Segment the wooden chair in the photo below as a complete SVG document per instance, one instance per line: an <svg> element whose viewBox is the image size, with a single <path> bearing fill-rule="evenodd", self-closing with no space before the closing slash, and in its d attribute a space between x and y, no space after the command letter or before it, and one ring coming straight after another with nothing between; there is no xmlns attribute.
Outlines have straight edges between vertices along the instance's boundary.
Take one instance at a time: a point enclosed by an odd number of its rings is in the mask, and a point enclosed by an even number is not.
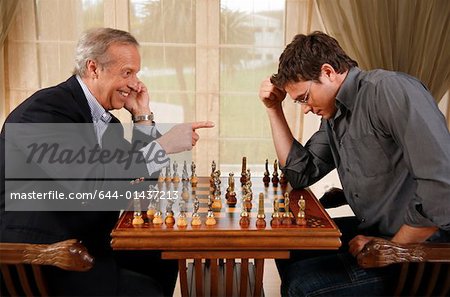
<svg viewBox="0 0 450 297"><path fill-rule="evenodd" d="M394 292L394 296L400 296L404 295L411 296L449 296L450 288L450 243L437 243L399 244L380 238L376 238L366 244L362 251L357 255L358 264L364 268L381 267L397 263L401 263L400 272L396 288Z"/></svg>
<svg viewBox="0 0 450 297"><path fill-rule="evenodd" d="M394 292L394 296L449 296L450 286L450 243L425 243L402 245L381 238L377 238L366 244L366 245L357 257L359 265L365 268L381 267L395 264L400 266L400 273L397 281L397 285ZM345 196L342 190L337 188L332 188L319 200L325 208L331 208L340 206L346 204Z"/></svg>
<svg viewBox="0 0 450 297"><path fill-rule="evenodd" d="M76 271L86 271L92 268L94 260L85 247L81 243L74 239L70 239L52 244L5 243L0 242L0 260L1 274L5 287L11 296L38 296L48 296L48 292L45 280L41 270L41 265L49 265L58 267L65 270Z"/></svg>

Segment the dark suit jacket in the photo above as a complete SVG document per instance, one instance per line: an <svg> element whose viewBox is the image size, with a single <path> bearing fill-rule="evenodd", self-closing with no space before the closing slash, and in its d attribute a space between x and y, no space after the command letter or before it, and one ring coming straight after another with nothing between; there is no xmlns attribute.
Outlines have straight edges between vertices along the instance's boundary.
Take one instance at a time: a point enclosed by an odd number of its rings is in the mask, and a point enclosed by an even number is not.
<svg viewBox="0 0 450 297"><path fill-rule="evenodd" d="M51 243L71 238L80 239L97 261L92 271L84 273L57 272L58 277L68 279L69 284L63 285L70 288L70 279L73 279L71 292L76 295L84 293L83 288L90 287L94 290L86 293L91 294L102 293L108 295L112 295L115 288L117 268L112 256L112 251L110 247L110 233L118 217L118 211L91 211L81 212L77 211L19 212L5 212L5 125L1 134L1 180L2 184L0 202L0 241L9 242ZM16 108L6 119L6 123L92 123L92 117L87 100L75 76L72 76L66 81L56 86L38 91ZM122 164L110 162L106 164L93 164L99 183L104 187L108 187L107 177L109 172L117 173L124 169ZM130 143L125 140L121 129L110 132L109 127L104 137L114 139L113 144L125 148L130 147ZM145 164L140 164L133 168L135 177L149 177ZM151 141L150 137L134 131L133 138L141 140L141 146ZM53 179L55 174L47 168L38 168L42 177ZM91 145L97 142L95 136L94 127L87 135L86 145ZM100 279L109 279L108 288L101 287ZM56 187L65 187L64 182L55 182ZM34 190L26 189L28 183L24 180L24 190ZM114 116L112 122L119 122ZM110 145L106 140L103 145ZM113 180L109 185L114 184ZM93 168L89 168L92 173ZM80 285L80 281L85 283Z"/></svg>

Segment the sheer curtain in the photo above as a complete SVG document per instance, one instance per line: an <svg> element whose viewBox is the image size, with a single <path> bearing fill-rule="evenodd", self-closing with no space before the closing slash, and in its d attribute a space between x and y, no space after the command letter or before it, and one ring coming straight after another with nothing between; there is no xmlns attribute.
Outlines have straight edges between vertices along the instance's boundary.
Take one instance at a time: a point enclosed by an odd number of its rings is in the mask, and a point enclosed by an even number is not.
<svg viewBox="0 0 450 297"><path fill-rule="evenodd" d="M5 96L5 78L4 54L4 42L8 33L10 26L16 11L18 2L15 0L2 0L0 3L0 120L3 121L6 113L6 100L4 100Z"/></svg>
<svg viewBox="0 0 450 297"><path fill-rule="evenodd" d="M316 0L317 7L322 19L326 32L337 39L350 56L357 60L361 68L366 69L381 68L404 72L419 78L429 89L438 102L449 89L450 81L450 1L444 0Z"/></svg>

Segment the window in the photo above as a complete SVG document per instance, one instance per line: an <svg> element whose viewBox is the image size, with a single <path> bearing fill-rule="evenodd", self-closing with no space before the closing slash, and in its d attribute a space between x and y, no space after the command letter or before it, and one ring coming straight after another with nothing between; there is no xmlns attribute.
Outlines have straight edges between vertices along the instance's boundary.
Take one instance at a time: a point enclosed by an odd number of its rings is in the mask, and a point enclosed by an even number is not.
<svg viewBox="0 0 450 297"><path fill-rule="evenodd" d="M91 27L106 26L130 31L141 42L142 69L139 75L150 91L152 108L158 122L179 122L211 120L216 123L216 128L199 131L202 139L193 151L199 175L209 174L211 161L215 161L223 172L233 171L239 174L242 157L246 156L253 174L262 173L265 159L269 159L271 164L276 157L268 119L263 106L258 97L259 84L262 80L277 70L277 60L285 45L297 33L306 31L307 0L221 0L65 0L37 0L33 1L20 1L18 13L9 33L5 49L6 76L6 98L14 98L6 102L6 114L36 90L59 83L69 77L73 68L73 49L82 31ZM303 118L297 106L286 101L286 115L297 137L301 136L301 122ZM129 113L119 110L115 114L124 122L130 122Z"/></svg>

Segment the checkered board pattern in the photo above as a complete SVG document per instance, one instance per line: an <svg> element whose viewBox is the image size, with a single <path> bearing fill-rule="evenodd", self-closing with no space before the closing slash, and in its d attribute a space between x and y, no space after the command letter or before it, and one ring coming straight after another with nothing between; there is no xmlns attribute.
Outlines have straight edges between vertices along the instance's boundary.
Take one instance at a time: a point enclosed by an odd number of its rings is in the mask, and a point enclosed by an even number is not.
<svg viewBox="0 0 450 297"><path fill-rule="evenodd" d="M187 188L188 198L182 199L183 182L176 183L170 182L159 183L157 189L163 193L170 192L170 196L173 198L176 191L178 198L173 200L172 210L176 221L181 209L179 208L184 207L188 223L190 223L193 211L193 204L195 195L199 201L199 213L204 223L208 210L208 202L213 190L210 186L209 177L200 177L196 187L192 187L190 183L186 183L183 185ZM252 189L253 195L251 212L248 213L253 224L256 220L258 211L259 193L264 193L264 206L267 224L270 225L271 216L274 210L273 205L274 200L278 198L281 215L284 211L284 193L293 191L289 185L283 186L279 185L275 187L271 184L267 187L263 185L262 178L252 178ZM214 216L218 222L218 227L227 225L231 222L238 225L242 208L242 189L238 178L235 178L235 188L237 203L234 207L229 206L225 198L226 190L228 186L228 178L221 178L221 199L222 207L220 212L214 212ZM323 216L323 213L319 212L315 209L309 213L309 206L307 202L306 215L307 227L314 228L325 228L331 226ZM291 201L290 203L291 217L295 219L298 210L297 202L299 198L290 196ZM159 199L159 203L155 205L157 210L160 210L164 219L166 215L166 206L169 199ZM132 217L131 212L127 215L128 220L122 220L126 227L132 227ZM152 224L148 220L144 211L142 213L145 224L142 226L152 228ZM146 206L141 205L142 210L146 210ZM295 225L295 220L292 227L300 227Z"/></svg>

